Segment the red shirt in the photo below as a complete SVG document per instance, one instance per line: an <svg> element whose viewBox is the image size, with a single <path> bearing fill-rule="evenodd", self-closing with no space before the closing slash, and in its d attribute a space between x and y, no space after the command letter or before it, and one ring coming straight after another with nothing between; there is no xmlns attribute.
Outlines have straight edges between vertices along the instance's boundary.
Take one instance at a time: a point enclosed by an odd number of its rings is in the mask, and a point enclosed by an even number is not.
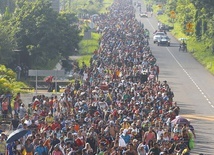
<svg viewBox="0 0 214 155"><path fill-rule="evenodd" d="M48 112L44 110L40 113L40 116L47 116L48 114Z"/></svg>
<svg viewBox="0 0 214 155"><path fill-rule="evenodd" d="M37 129L38 127L38 131L42 129L46 129L47 127L48 126L42 123L40 123L39 125L38 123Z"/></svg>
<svg viewBox="0 0 214 155"><path fill-rule="evenodd" d="M53 108L53 104L54 102L55 101L51 100L49 102L50 107Z"/></svg>
<svg viewBox="0 0 214 155"><path fill-rule="evenodd" d="M2 103L2 110L4 111L8 110L8 105L9 105L7 101L3 102Z"/></svg>
<svg viewBox="0 0 214 155"><path fill-rule="evenodd" d="M35 101L33 104L33 108L35 111L36 106L40 104L40 102L39 101Z"/></svg>
<svg viewBox="0 0 214 155"><path fill-rule="evenodd" d="M81 146L85 145L84 144L82 140L78 138L76 140L75 138L75 142L79 148L80 145Z"/></svg>
<svg viewBox="0 0 214 155"><path fill-rule="evenodd" d="M56 130L57 128L60 129L61 129L61 125L58 123L54 122L51 127L52 130Z"/></svg>

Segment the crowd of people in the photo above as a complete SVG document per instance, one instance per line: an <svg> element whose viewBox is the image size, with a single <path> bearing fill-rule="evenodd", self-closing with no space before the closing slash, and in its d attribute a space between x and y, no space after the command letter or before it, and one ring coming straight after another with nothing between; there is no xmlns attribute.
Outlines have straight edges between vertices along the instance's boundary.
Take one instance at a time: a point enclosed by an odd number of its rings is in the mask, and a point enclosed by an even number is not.
<svg viewBox="0 0 214 155"><path fill-rule="evenodd" d="M99 49L95 51L88 67L84 65L82 69L81 79L76 79L75 83L71 83L59 97L54 95L50 97L44 95L40 95L33 97L32 102L27 107L22 101L19 93L15 99L14 113L10 128L11 130L22 129L28 130L28 133L13 142L6 144L7 135L3 132L1 133L0 148L0 155L15 155L111 155L189 155L191 150L194 146L194 140L195 136L194 129L189 122L183 123L175 120L179 120L180 108L174 100L174 94L167 81L159 81L159 67L156 63L156 59L152 53L145 35L141 22L137 21L135 17L135 8L132 4L132 0L115 0L113 4L109 9L109 13L100 15L95 21L98 26L98 30L102 35Z"/></svg>

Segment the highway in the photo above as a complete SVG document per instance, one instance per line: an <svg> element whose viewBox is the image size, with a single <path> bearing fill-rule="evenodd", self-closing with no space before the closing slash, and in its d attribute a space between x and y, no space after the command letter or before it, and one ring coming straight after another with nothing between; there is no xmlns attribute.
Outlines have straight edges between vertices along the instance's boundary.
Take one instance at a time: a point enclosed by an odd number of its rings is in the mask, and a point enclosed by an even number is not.
<svg viewBox="0 0 214 155"><path fill-rule="evenodd" d="M175 95L174 101L178 101L177 102L181 109L181 115L189 119L192 125L194 126L197 138L195 140L196 144L195 148L191 151L191 155L197 155L200 153L207 155L213 155L214 153L214 114L214 79L213 75L208 72L203 66L192 57L190 53L184 52L179 52L179 43L177 39L172 36L169 32L167 33L171 40L171 47L161 46L157 46L157 44L153 44L152 37L152 33L157 29L158 21L154 16L146 18L139 17L139 9L135 7L136 9L136 18L141 21L144 25L150 32L150 46L153 53L157 59L157 63L160 67L160 81L167 80L173 91ZM142 4L142 11L146 12L145 11L145 5Z"/></svg>

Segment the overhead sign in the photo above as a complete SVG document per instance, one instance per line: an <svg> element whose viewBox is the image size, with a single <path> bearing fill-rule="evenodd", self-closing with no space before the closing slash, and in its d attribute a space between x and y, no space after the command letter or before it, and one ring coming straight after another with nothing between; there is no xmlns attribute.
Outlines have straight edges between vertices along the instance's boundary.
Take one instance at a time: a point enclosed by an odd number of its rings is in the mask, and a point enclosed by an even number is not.
<svg viewBox="0 0 214 155"><path fill-rule="evenodd" d="M64 77L65 75L65 71L63 70L29 70L28 73L29 76L49 76Z"/></svg>

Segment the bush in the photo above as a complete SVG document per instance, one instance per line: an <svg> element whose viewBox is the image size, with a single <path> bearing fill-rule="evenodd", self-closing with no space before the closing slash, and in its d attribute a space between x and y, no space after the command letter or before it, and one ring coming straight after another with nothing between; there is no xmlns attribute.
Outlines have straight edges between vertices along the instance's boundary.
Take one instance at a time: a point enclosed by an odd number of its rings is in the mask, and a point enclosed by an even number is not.
<svg viewBox="0 0 214 155"><path fill-rule="evenodd" d="M20 92L24 92L24 91L20 89L26 87L28 86L22 82L16 81L16 73L11 70L12 69L7 68L3 65L0 65L0 94L3 94L9 92L15 93Z"/></svg>

